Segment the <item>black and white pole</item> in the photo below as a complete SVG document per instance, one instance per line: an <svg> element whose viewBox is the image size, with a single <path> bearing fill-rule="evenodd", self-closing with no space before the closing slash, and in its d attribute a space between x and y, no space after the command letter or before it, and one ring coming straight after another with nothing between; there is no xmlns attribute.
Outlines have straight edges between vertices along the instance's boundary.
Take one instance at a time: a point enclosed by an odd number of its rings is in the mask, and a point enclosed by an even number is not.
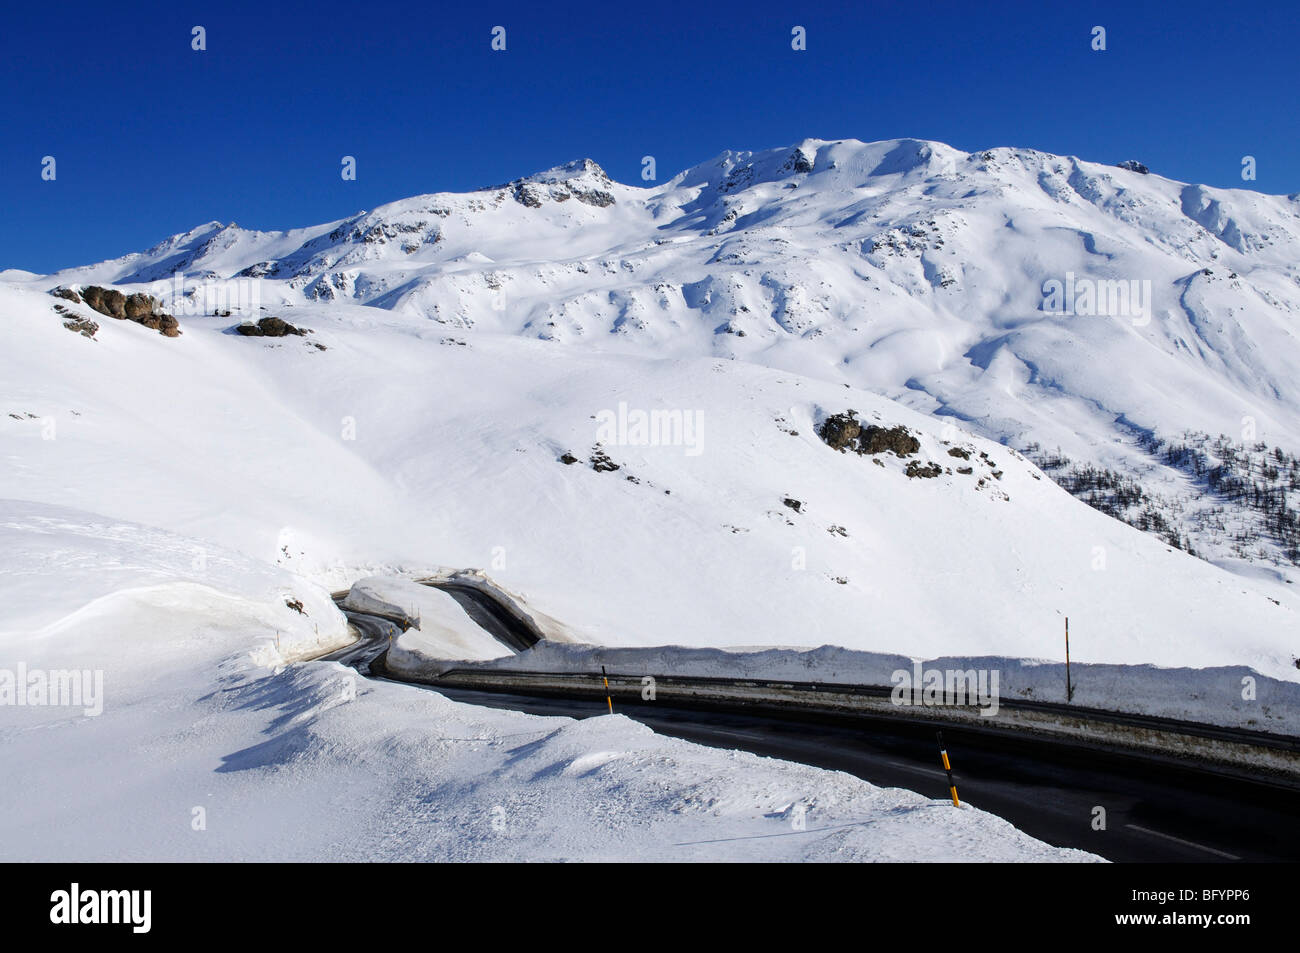
<svg viewBox="0 0 1300 953"><path fill-rule="evenodd" d="M946 773L951 797L955 807L960 807L960 803L952 774L950 762L943 739L942 730L936 732L939 745L942 763Z"/></svg>
<svg viewBox="0 0 1300 953"><path fill-rule="evenodd" d="M1067 702L1071 702L1073 695L1069 649L1069 637L1068 616L1065 619L1065 651L1067 682Z"/></svg>

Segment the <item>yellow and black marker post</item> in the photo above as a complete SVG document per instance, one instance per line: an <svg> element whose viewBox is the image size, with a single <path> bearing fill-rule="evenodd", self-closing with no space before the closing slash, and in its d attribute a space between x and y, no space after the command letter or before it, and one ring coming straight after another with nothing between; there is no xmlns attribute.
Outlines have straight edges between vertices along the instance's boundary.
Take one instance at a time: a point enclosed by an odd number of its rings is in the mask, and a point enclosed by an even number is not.
<svg viewBox="0 0 1300 953"><path fill-rule="evenodd" d="M947 775L949 789L954 806L960 807L960 803L952 774L949 758L943 740L942 731L937 731L937 737L940 749L942 763Z"/></svg>
<svg viewBox="0 0 1300 953"><path fill-rule="evenodd" d="M609 713L613 715L612 701L612 697L610 693L608 679L605 668L602 664L602 676L604 680L604 685L607 695L607 702L609 709Z"/></svg>

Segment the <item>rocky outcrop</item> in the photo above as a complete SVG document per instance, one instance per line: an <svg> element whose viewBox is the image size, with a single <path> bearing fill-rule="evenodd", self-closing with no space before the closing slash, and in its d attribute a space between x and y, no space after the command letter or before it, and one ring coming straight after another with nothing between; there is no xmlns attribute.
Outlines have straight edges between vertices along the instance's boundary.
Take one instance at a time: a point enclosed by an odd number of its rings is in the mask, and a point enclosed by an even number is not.
<svg viewBox="0 0 1300 953"><path fill-rule="evenodd" d="M540 208L547 200L562 203L572 198L584 204L603 209L617 202L611 190L612 181L600 166L590 159L584 159L531 176L513 181L499 188L508 189L516 202L528 208Z"/></svg>
<svg viewBox="0 0 1300 953"><path fill-rule="evenodd" d="M180 335L179 323L174 316L164 313L152 313L136 321L146 327L158 330L163 335L169 337L175 337Z"/></svg>
<svg viewBox="0 0 1300 953"><path fill-rule="evenodd" d="M832 415L823 422L818 432L820 438L828 445L834 449L841 450L851 447L857 439L861 431L861 426L855 418L855 412L851 410L844 414Z"/></svg>
<svg viewBox="0 0 1300 953"><path fill-rule="evenodd" d="M254 337L268 337L303 336L313 332L309 329L296 327L277 317L271 316L260 319L256 324L250 323L239 324L235 329L239 335Z"/></svg>
<svg viewBox="0 0 1300 953"><path fill-rule="evenodd" d="M590 462L592 469L598 472L611 472L619 470L620 466L612 461L612 460L601 446L597 444L592 453L590 458Z"/></svg>
<svg viewBox="0 0 1300 953"><path fill-rule="evenodd" d="M942 474L943 469L939 464L932 462L923 465L914 460L909 462L904 474L910 478L935 478Z"/></svg>
<svg viewBox="0 0 1300 953"><path fill-rule="evenodd" d="M815 153L810 154L806 145L801 145L792 153L783 166L783 170L798 173L810 173L814 171L815 159Z"/></svg>
<svg viewBox="0 0 1300 953"><path fill-rule="evenodd" d="M1144 175L1149 174L1149 168L1142 163L1134 159L1130 159L1118 163L1116 167Z"/></svg>
<svg viewBox="0 0 1300 953"><path fill-rule="evenodd" d="M832 448L840 450L852 450L859 454L874 455L890 451L899 457L906 457L917 453L920 448L919 440L901 425L888 428L872 425L863 425L856 418L856 412L850 409L847 413L828 416L818 430L819 437Z"/></svg>
<svg viewBox="0 0 1300 953"><path fill-rule="evenodd" d="M885 452L892 452L899 457L905 457L917 453L920 448L919 440L904 427L900 425L890 428L884 428L872 425L863 429L858 438L859 453L874 454Z"/></svg>
<svg viewBox="0 0 1300 953"><path fill-rule="evenodd" d="M64 318L63 325L66 329L92 339L99 329L99 325L95 322L76 313L64 306L56 303L53 308L57 314Z"/></svg>
<svg viewBox="0 0 1300 953"><path fill-rule="evenodd" d="M68 300L81 301L100 314L120 320L128 320L159 332L168 337L176 337L180 335L179 323L175 317L161 310L161 303L155 297L141 293L126 294L116 289L96 286L88 286L81 289L79 298L76 291L66 288L55 288L51 293Z"/></svg>
<svg viewBox="0 0 1300 953"><path fill-rule="evenodd" d="M126 296L124 303L124 316L129 320L140 322L160 312L160 305L157 300L148 295L136 293Z"/></svg>
<svg viewBox="0 0 1300 953"><path fill-rule="evenodd" d="M95 322L85 318L74 316L69 317L69 319L64 321L63 326L68 330L79 333L86 337L93 339L99 329L99 325Z"/></svg>
<svg viewBox="0 0 1300 953"><path fill-rule="evenodd" d="M125 319L125 305L126 297L122 292L112 289L95 286L91 286L82 290L82 296L85 303L99 313L118 319Z"/></svg>
<svg viewBox="0 0 1300 953"><path fill-rule="evenodd" d="M241 277L258 278L270 276L274 277L278 272L278 263L270 260L255 263L246 267L237 273L235 277Z"/></svg>

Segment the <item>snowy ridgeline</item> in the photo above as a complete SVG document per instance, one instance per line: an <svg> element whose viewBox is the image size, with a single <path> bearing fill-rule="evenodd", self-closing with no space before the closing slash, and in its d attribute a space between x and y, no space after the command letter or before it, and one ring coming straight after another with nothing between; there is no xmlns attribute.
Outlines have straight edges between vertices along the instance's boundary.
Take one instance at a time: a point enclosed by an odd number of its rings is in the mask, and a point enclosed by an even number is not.
<svg viewBox="0 0 1300 953"><path fill-rule="evenodd" d="M648 860L855 861L1091 861L1091 854L1046 846L990 814L907 791L879 788L845 774L664 738L621 716L575 721L463 705L414 687L365 680L337 663L284 664L286 655L348 642L344 621L324 590L285 570L191 538L62 507L8 501L0 504L0 572L6 580L0 627L0 861L326 861ZM18 704L12 676L17 673L98 672L102 695L97 710L56 695L25 693Z"/></svg>
<svg viewBox="0 0 1300 953"><path fill-rule="evenodd" d="M376 325L388 314L420 319L462 345L499 333L587 350L615 350L655 357L736 359L869 389L1013 446L1056 448L1077 465L1140 481L1150 499L1129 514L1145 531L1246 573L1296 565L1296 504L1206 491L1202 477L1164 464L1144 441L1195 431L1300 454L1300 345L1293 332L1300 309L1300 199L1176 182L1152 173L1011 147L965 153L938 142L903 139L872 143L811 140L763 152L729 151L644 189L612 182L596 163L583 160L473 193L420 195L310 228L263 232L210 221L146 251L45 276L6 273L8 280L44 291L59 285L109 284L154 296L182 321L222 313L235 322L277 313L296 322L318 309L367 310ZM94 314L71 319L74 330Z"/></svg>

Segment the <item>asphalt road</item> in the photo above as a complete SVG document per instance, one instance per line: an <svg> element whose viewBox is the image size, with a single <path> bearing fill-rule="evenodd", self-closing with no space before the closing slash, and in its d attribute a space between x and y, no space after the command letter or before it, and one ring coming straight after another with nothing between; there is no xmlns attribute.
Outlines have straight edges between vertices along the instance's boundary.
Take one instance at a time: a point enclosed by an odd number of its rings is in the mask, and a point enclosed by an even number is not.
<svg viewBox="0 0 1300 953"><path fill-rule="evenodd" d="M1081 848L1118 862L1294 862L1300 859L1300 791L1263 782L1224 777L1202 769L1155 764L1138 756L1119 755L1034 739L994 736L947 727L943 728L961 801L1003 817L1025 832L1052 845ZM937 799L948 798L933 727L883 718L861 718L852 723L815 716L700 710L659 702L635 704L619 702L615 710L664 734L719 748L736 749L849 773L877 785L906 788ZM539 714L583 718L607 715L605 700L549 698L438 686L419 686L462 702ZM386 619L349 614L364 639L329 656L369 675L370 662L387 648L388 636L401 630ZM1105 830L1094 829L1095 808L1105 809ZM491 602L474 589L473 596Z"/></svg>
<svg viewBox="0 0 1300 953"><path fill-rule="evenodd" d="M945 726L944 735L961 801L1003 817L1030 835L1054 845L1081 848L1120 862L1300 861L1300 794L1291 790L1225 778L1199 771L1147 766L1141 759L1050 745L992 738ZM940 800L949 796L933 728L875 719L852 725L811 718L685 709L657 703L616 704L615 710L664 734L716 747L737 749L849 773L877 785L907 788ZM434 686L433 690L457 701L540 714L584 718L608 714L604 701L542 698ZM1106 830L1093 830L1094 807L1106 810Z"/></svg>

